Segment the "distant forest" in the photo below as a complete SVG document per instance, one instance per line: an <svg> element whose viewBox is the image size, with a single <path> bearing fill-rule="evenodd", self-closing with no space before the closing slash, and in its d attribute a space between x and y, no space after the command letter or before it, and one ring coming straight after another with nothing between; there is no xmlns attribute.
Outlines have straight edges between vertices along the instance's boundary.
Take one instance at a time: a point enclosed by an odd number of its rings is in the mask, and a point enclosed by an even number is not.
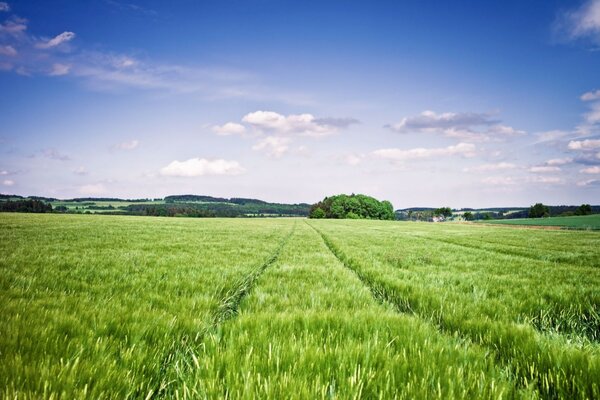
<svg viewBox="0 0 600 400"><path fill-rule="evenodd" d="M530 207L502 207L481 209L467 208L458 209L417 207L398 210L394 211L391 203L360 194L330 196L315 204L300 203L296 204L273 203L251 198L226 198L201 195L173 195L162 198L125 199L109 197L98 198L88 197L64 199L36 196L23 197L18 195L0 194L0 212L61 213L100 213L110 215L172 216L184 217L252 217L267 216L280 217L345 218L385 219L430 221L441 216L447 219L483 220L490 219L510 219L534 217L600 214L600 205L569 205L547 206L540 203Z"/></svg>

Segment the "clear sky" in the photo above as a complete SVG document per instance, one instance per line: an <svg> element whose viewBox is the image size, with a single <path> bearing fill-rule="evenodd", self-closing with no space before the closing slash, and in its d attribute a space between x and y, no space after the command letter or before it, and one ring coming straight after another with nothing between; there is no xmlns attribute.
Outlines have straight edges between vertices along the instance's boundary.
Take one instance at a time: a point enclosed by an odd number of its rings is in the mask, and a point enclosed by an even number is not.
<svg viewBox="0 0 600 400"><path fill-rule="evenodd" d="M230 197L251 197L280 202L313 202L335 193L363 193L391 201L396 208L419 206L481 207L494 206L526 206L536 202L559 204L600 203L600 0L580 1L352 1L212 0L208 1L74 0L0 0L0 193L61 197L155 197L188 193Z"/></svg>

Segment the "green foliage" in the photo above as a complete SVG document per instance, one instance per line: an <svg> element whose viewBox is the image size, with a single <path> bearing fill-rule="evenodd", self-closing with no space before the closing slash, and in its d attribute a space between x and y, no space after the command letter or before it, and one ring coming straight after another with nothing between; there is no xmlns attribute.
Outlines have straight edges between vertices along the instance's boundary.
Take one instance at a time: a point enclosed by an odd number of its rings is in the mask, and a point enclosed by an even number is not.
<svg viewBox="0 0 600 400"><path fill-rule="evenodd" d="M326 216L325 212L322 208L318 207L317 207L310 211L310 218L319 219L325 218Z"/></svg>
<svg viewBox="0 0 600 400"><path fill-rule="evenodd" d="M591 215L592 213L592 208L590 204L582 204L582 205L578 207L576 211L573 213L576 215Z"/></svg>
<svg viewBox="0 0 600 400"><path fill-rule="evenodd" d="M309 214L310 218L314 218L313 213L318 209L324 210L324 218L344 219L346 218L353 219L370 219L391 220L395 219L394 210L392 204L388 201L379 201L372 197L360 194L355 194L349 195L341 194L335 196L327 197L323 200L313 205Z"/></svg>
<svg viewBox="0 0 600 400"><path fill-rule="evenodd" d="M466 212L464 212L463 217L466 221L472 221L474 218L474 216L472 212L468 211Z"/></svg>
<svg viewBox="0 0 600 400"><path fill-rule="evenodd" d="M439 208L435 209L434 213L434 216L442 216L447 218L448 217L452 216L452 209L449 207L441 207L443 208Z"/></svg>
<svg viewBox="0 0 600 400"><path fill-rule="evenodd" d="M0 202L0 212L13 212L36 213L41 213L52 212L52 205L40 200L36 200L28 199L26 200L4 201Z"/></svg>
<svg viewBox="0 0 600 400"><path fill-rule="evenodd" d="M536 203L535 205L531 206L528 213L528 217L531 218L538 218L547 217L550 215L550 211L548 206L546 206L541 203Z"/></svg>

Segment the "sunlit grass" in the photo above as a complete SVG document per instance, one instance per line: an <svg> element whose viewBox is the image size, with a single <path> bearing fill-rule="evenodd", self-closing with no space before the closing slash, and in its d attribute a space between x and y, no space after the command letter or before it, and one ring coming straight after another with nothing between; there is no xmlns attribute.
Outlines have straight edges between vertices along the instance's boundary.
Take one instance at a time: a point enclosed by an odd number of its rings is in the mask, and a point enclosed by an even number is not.
<svg viewBox="0 0 600 400"><path fill-rule="evenodd" d="M447 224L401 223L390 221L320 221L297 219L188 219L103 216L0 214L0 398L417 398L599 398L600 392L599 306L600 302L600 234L596 232L544 231Z"/></svg>

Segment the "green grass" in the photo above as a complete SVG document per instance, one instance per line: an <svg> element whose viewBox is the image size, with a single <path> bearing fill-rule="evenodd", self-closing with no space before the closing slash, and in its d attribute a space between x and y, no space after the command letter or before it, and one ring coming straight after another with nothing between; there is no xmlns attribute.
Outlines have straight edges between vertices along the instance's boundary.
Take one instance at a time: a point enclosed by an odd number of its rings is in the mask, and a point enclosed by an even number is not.
<svg viewBox="0 0 600 400"><path fill-rule="evenodd" d="M600 230L600 214L592 214L594 215L580 216L571 216L559 217L539 218L513 219L478 221L481 222L493 224L513 225L536 226L551 226L574 229L584 229Z"/></svg>
<svg viewBox="0 0 600 400"><path fill-rule="evenodd" d="M0 398L321 398L490 399L531 398L591 399L600 397L600 232L552 231L446 224L288 219L182 219L149 217L0 214L0 385Z"/></svg>

